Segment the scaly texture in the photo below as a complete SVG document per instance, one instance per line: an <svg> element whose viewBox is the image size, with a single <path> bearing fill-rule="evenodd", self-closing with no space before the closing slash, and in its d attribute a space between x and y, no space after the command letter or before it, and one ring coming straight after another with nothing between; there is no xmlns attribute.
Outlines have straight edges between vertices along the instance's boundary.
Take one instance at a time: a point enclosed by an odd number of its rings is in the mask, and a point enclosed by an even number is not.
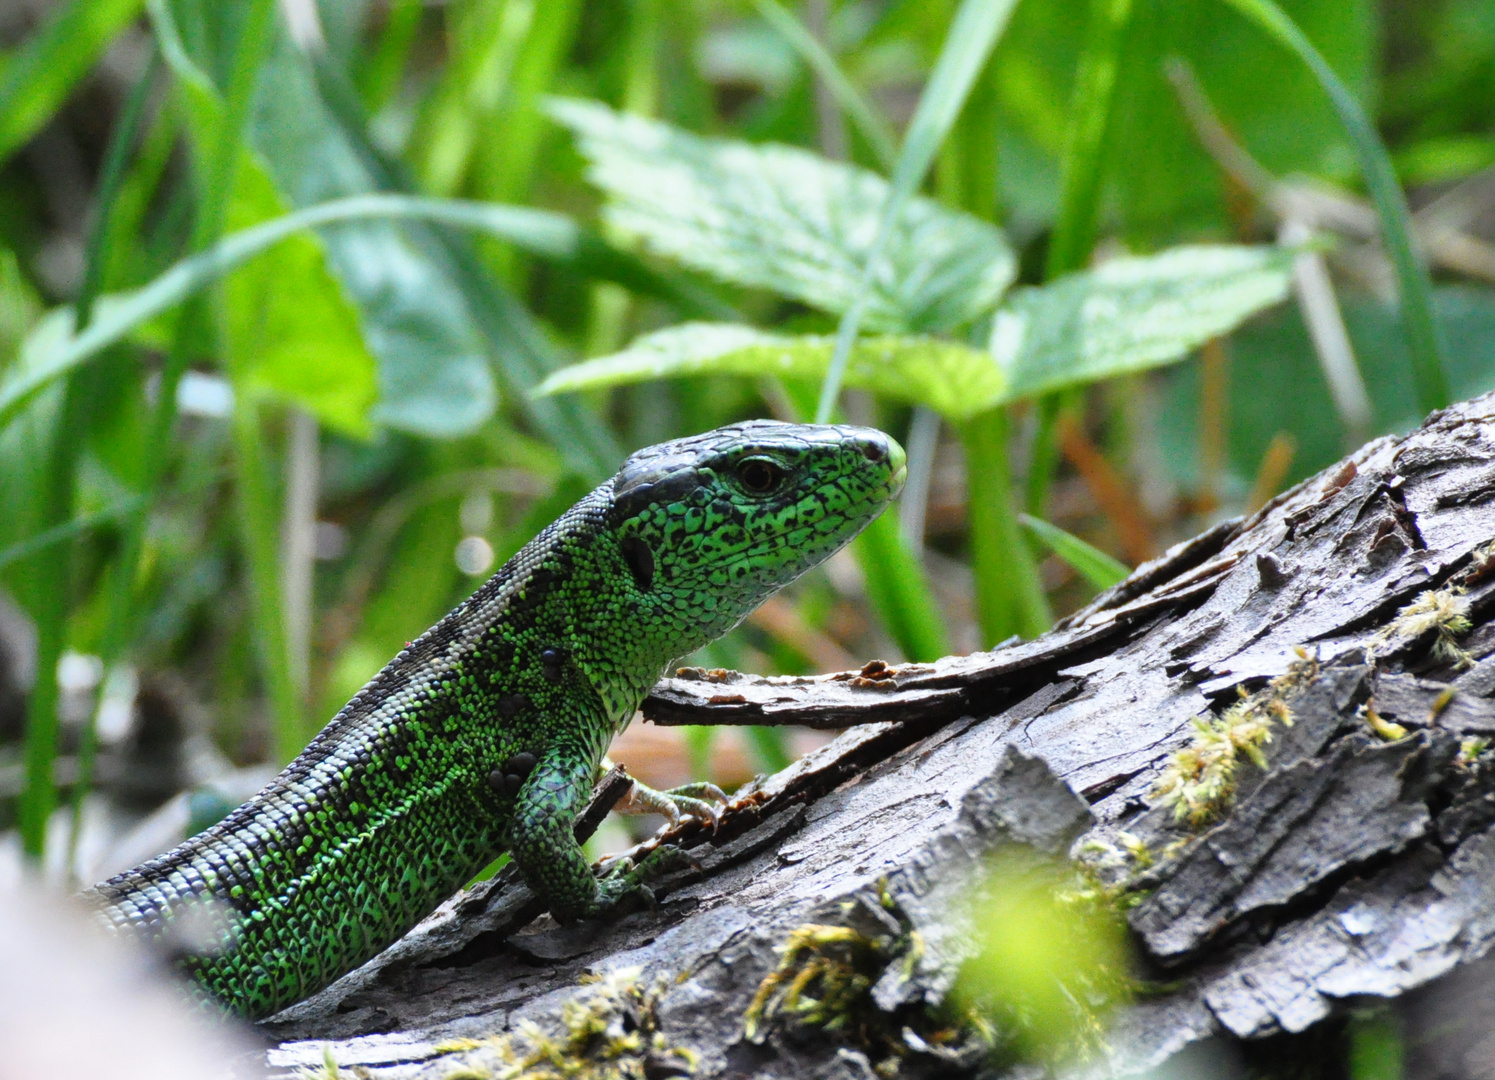
<svg viewBox="0 0 1495 1080"><path fill-rule="evenodd" d="M595 916L644 886L637 872L595 878L571 831L607 747L669 662L724 634L770 594L841 548L893 499L904 479L904 452L889 437L871 429L751 422L645 449L521 550L470 598L392 660L270 785L215 826L163 856L105 882L93 891L109 922L171 947L205 994L245 1017L266 1016L313 993L391 944L501 852L508 850L527 881L562 921Z"/></svg>

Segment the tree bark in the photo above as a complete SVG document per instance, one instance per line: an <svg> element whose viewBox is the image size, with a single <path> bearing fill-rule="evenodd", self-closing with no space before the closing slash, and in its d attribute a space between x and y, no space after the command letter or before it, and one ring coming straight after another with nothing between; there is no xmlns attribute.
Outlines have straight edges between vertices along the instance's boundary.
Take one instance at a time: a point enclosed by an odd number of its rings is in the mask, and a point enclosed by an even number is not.
<svg viewBox="0 0 1495 1080"><path fill-rule="evenodd" d="M887 1075L891 1038L901 1075L1001 1075L1015 1066L899 1035L914 1014L942 1003L970 943L973 915L961 901L989 872L988 854L1011 843L1059 854L1103 842L1158 854L1124 871L1139 976L1152 990L1121 1010L1085 1070L1125 1075L1189 1051L1260 1062L1332 1059L1345 1017L1368 1003L1391 1002L1391 1022L1405 1025L1408 1075L1481 1075L1495 1071L1495 1049L1484 1042L1495 992L1485 955L1495 937L1495 761L1474 739L1495 735L1495 477L1495 395L1439 412L1409 436L1379 440L1248 517L1223 523L1152 561L1039 639L961 658L803 679L692 671L659 684L643 712L659 723L797 723L850 728L832 743L737 797L714 833L690 821L663 839L687 848L699 865L661 883L658 909L571 929L533 917L530 894L509 872L456 897L391 950L319 995L263 1024L276 1068L337 1062L379 1076L491 1075L503 1051L485 1039L529 1020L560 1031L563 1002L599 999L583 976L638 968L644 985L649 1039L626 1075L785 1078ZM889 1037L765 1020L746 1038L755 997L797 928L843 926L872 941L922 944L864 987L865 1016L880 1017ZM1195 717L1222 718L1244 691L1278 718L1262 769L1247 763L1209 821L1184 822L1155 792L1180 750L1200 742Z"/></svg>

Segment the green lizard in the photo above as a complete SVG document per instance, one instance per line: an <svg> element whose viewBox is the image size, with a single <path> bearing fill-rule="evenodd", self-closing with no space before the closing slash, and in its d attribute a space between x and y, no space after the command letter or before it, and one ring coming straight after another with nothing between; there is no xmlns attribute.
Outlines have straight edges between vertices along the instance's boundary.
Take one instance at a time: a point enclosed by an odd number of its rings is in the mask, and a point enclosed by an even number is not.
<svg viewBox="0 0 1495 1080"><path fill-rule="evenodd" d="M875 429L758 422L740 424L643 450L526 546L468 599L392 660L273 782L223 821L172 851L95 887L93 897L112 926L175 946L199 993L246 1017L265 1017L315 992L389 946L505 849L553 914L563 923L599 915L647 889L648 863L595 876L571 831L610 743L669 664L734 627L767 596L841 548L889 504L905 479L904 451ZM636 803L672 802L690 814L716 813L700 796L721 796L707 784L668 793L640 791Z"/></svg>

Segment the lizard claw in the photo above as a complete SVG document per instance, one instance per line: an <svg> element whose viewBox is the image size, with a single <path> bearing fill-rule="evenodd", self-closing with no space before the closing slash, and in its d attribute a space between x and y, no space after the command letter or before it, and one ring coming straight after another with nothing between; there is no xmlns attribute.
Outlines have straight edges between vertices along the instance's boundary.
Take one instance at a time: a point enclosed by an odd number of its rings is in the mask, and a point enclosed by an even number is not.
<svg viewBox="0 0 1495 1080"><path fill-rule="evenodd" d="M679 825L683 815L688 815L704 823L709 822L714 834L720 821L720 806L728 803L728 797L717 785L709 783L693 783L661 792L634 779L632 790L613 808L616 812L627 814L659 813L667 819L667 828L673 829Z"/></svg>

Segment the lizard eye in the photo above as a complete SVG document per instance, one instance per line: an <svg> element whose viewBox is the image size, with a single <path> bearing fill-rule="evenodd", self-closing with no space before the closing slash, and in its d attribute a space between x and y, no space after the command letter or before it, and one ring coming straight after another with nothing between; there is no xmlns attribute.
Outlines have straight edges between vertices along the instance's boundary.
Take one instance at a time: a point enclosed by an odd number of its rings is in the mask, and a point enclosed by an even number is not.
<svg viewBox="0 0 1495 1080"><path fill-rule="evenodd" d="M737 467L737 477L743 488L751 494L760 495L769 494L780 485L785 475L784 470L776 463L766 458L748 458Z"/></svg>

